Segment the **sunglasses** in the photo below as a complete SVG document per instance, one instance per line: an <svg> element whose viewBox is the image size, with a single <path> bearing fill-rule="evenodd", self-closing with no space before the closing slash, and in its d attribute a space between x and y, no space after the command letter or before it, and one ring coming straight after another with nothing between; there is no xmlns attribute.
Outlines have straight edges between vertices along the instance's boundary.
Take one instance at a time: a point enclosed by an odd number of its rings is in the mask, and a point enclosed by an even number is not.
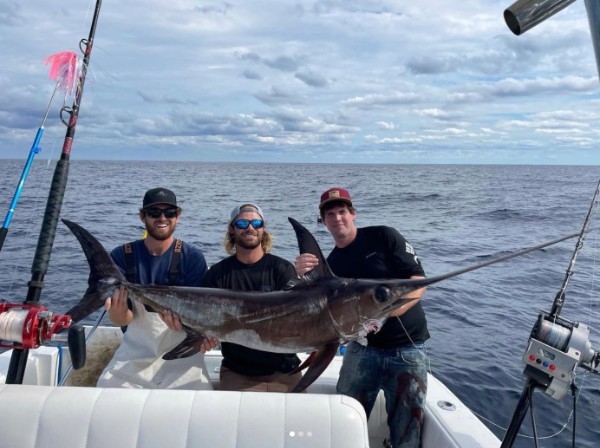
<svg viewBox="0 0 600 448"><path fill-rule="evenodd" d="M263 228L264 224L264 221L260 219L254 219L250 220L246 219L240 219L236 221L232 224L238 229L246 229L251 225L256 230Z"/></svg>
<svg viewBox="0 0 600 448"><path fill-rule="evenodd" d="M144 213L151 218L155 219L160 217L162 213L166 218L172 218L176 217L178 213L178 209L176 208L168 208L164 209L158 208L147 208L149 209L144 209Z"/></svg>

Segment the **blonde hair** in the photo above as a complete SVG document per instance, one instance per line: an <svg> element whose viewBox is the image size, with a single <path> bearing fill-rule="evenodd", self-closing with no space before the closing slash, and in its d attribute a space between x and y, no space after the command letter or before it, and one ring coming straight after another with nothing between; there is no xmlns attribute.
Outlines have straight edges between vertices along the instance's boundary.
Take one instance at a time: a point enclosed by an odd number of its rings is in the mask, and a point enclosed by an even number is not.
<svg viewBox="0 0 600 448"><path fill-rule="evenodd" d="M232 255L235 253L236 249L234 238L234 234L230 232L230 227L226 231L225 237L223 243L225 250L228 255ZM273 239L272 235L265 229L261 240L261 246L264 252L268 253L271 251Z"/></svg>

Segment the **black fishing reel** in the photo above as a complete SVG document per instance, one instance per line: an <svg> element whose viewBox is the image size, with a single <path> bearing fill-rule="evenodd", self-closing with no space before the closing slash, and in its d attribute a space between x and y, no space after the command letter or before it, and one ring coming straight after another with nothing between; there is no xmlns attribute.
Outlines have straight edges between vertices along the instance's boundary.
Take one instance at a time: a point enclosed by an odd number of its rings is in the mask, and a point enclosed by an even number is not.
<svg viewBox="0 0 600 448"><path fill-rule="evenodd" d="M86 359L85 332L83 326L72 323L71 317L67 315L59 315L47 310L44 306L6 303L0 303L0 348L4 348L24 350L35 349L41 346L56 346L66 342L69 348L73 368L78 369L84 366Z"/></svg>
<svg viewBox="0 0 600 448"><path fill-rule="evenodd" d="M589 338L589 327L580 323L573 323L559 317L553 317L542 311L532 330L527 348L523 357L523 361L526 365L524 373L542 387L548 395L557 400L562 399L569 389L575 378L575 371L577 367L581 367L593 373L600 373L597 369L600 362L600 353L593 350Z"/></svg>

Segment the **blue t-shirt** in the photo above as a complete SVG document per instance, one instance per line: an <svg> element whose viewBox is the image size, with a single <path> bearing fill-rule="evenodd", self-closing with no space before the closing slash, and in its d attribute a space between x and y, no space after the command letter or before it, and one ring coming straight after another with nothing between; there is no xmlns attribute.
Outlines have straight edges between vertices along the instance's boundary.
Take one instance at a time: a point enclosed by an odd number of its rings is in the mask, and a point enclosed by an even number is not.
<svg viewBox="0 0 600 448"><path fill-rule="evenodd" d="M174 253L175 241L167 251L161 255L157 256L151 255L144 243L142 239L131 243L133 254L134 265L136 272L136 278L134 282L138 284L170 285L169 272L172 258ZM183 241L181 257L179 263L178 281L172 286L187 286L196 287L201 286L207 269L207 265L203 253L197 248ZM123 245L117 247L111 252L111 256L122 272L126 274L126 259ZM153 311L148 306L146 310Z"/></svg>

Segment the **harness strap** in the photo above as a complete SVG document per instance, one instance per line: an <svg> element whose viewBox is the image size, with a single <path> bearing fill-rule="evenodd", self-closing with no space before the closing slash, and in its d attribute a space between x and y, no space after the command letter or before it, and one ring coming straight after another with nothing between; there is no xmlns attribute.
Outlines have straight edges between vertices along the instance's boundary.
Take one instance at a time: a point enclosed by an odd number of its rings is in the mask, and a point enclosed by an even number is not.
<svg viewBox="0 0 600 448"><path fill-rule="evenodd" d="M169 269L169 278L168 285L177 285L179 278L179 267L182 254L183 241L179 239L176 239L173 253ZM125 255L126 269L125 275L127 280L134 283L138 282L137 267L135 264L133 252L132 243L125 243L123 247Z"/></svg>
<svg viewBox="0 0 600 448"><path fill-rule="evenodd" d="M176 239L174 250L169 270L169 285L177 285L179 278L179 266L182 254L183 241L179 239ZM125 255L126 268L125 273L126 278L129 282L136 283L138 282L137 267L135 264L132 243L124 243L123 247ZM155 312L152 308L147 305L144 305L145 309L150 312ZM121 328L124 334L127 329L127 325ZM130 310L132 306L130 303Z"/></svg>
<svg viewBox="0 0 600 448"><path fill-rule="evenodd" d="M126 269L125 273L126 279L130 282L137 282L137 269L135 265L133 253L132 244L130 243L124 243L123 247L125 255Z"/></svg>
<svg viewBox="0 0 600 448"><path fill-rule="evenodd" d="M183 240L177 239L175 243L174 251L172 257L171 264L169 270L169 285L177 285L179 278L179 266L182 254Z"/></svg>

